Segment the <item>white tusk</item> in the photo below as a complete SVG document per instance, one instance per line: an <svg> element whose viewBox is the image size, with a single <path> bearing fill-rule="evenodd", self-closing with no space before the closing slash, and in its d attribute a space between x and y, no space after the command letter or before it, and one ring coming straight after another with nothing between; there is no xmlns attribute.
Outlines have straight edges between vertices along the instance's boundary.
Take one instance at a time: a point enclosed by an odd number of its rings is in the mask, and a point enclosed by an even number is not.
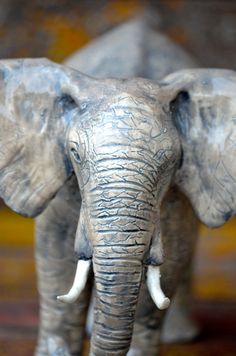
<svg viewBox="0 0 236 356"><path fill-rule="evenodd" d="M74 282L68 294L57 296L57 299L65 303L72 303L77 300L77 299L83 290L86 284L89 271L90 270L91 260L86 260L88 261L83 260L79 260L77 264L76 274L75 275Z"/></svg>
<svg viewBox="0 0 236 356"><path fill-rule="evenodd" d="M168 308L170 302L169 298L166 297L163 292L160 285L160 278L161 276L160 271L160 267L158 266L150 266L152 265L148 266L147 275L147 286L150 294L152 298L158 309L162 310Z"/></svg>

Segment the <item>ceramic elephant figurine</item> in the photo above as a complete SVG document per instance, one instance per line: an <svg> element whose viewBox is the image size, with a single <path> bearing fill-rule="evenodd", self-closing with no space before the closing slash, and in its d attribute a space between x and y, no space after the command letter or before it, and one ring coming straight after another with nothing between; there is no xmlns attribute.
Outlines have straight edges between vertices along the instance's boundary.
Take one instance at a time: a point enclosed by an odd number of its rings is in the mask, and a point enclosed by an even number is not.
<svg viewBox="0 0 236 356"><path fill-rule="evenodd" d="M73 302L83 290L92 263L96 285L96 300L94 329L91 344L91 355L124 355L129 351L140 287L146 272L148 289L153 300L151 305L145 289L147 304L142 304L145 310L138 310L137 318L146 318L146 335L152 342L152 333L158 331L162 315L153 315L152 310L154 302L161 310L169 304L160 287L159 265L163 263L163 253L160 223L160 208L166 192L176 184L190 200L200 220L208 226L220 226L234 214L236 209L234 198L235 184L232 160L234 152L234 126L235 106L234 95L236 83L236 72L224 70L189 70L177 72L163 79L158 84L146 79L94 79L69 68L55 64L47 60L27 59L1 61L1 131L0 190L1 196L12 209L25 215L34 216L41 212L74 172L82 200L80 212L76 212L65 198L63 206L48 205L55 219L51 219L46 232L41 231L42 243L46 241L46 245L38 245L39 253L42 247L46 255L49 241L43 239L46 233L50 235L55 220L62 237L70 217L79 219L75 240L75 252L79 260L73 287L67 295L60 297L64 302ZM183 262L168 255L163 267L163 288L169 297L173 292L173 282L178 278ZM72 262L62 255L68 247L66 239L60 250L55 251L54 263ZM49 338L47 348L52 350L58 340L62 352L66 353L66 347L59 335ZM70 181L67 188L72 194L76 186ZM70 326L73 321L68 313L64 323ZM53 275L53 271L42 266L45 274ZM60 209L67 209L62 220ZM188 253L183 249L182 261ZM156 346L151 343L150 355ZM131 354L137 353L131 347Z"/></svg>
<svg viewBox="0 0 236 356"><path fill-rule="evenodd" d="M156 340L163 315L153 311L154 304L150 299L141 278L147 269L149 289L158 306L162 308L167 301L160 290L155 288L159 280L159 264L163 261L160 228L160 205L162 201L170 209L162 211L162 221L174 220L168 236L175 236L179 222L178 211L186 208L191 209L188 202L183 200L174 186L178 186L191 201L201 220L210 226L220 225L236 212L233 201L234 184L229 152L233 151L232 127L234 114L233 96L235 75L232 71L195 70L176 73L157 84L143 79L117 80L97 80L46 60L15 60L1 62L1 124L0 193L10 207L19 212L28 215L36 215L45 209L37 223L37 237L36 250L39 269L39 284L42 302L41 320L42 324L38 354L75 354L79 351L85 310L88 304L89 286L85 287L78 304L64 305L56 301L56 296L64 292L72 281L75 270L75 260L72 246L79 218L75 242L76 257L88 262L92 257L98 296L96 308L95 328L92 341L91 354L100 355L125 354L129 348L140 284L143 297L138 307L133 342L130 354L144 351L150 339L150 355L158 345ZM170 296L174 291L184 265L188 259L188 244L185 231L182 235L183 244L173 245L164 265L162 282L164 291ZM90 262L79 263L79 285L76 281L69 297L71 302L78 295L83 286ZM147 337L143 343L135 339L141 328ZM221 183L217 194L211 194L217 182ZM151 283L153 276L157 279L155 284ZM59 264L59 274L55 272Z"/></svg>
<svg viewBox="0 0 236 356"><path fill-rule="evenodd" d="M81 351L84 332L84 327L91 289L89 285L79 300L79 304L58 306L55 296L67 290L72 283L72 277L75 272L76 265L72 258L74 243L74 239L80 207L80 196L73 178L57 195L43 214L37 219L36 228L36 253L38 269L39 287L41 298L41 324L38 345L37 354L47 354L49 347L51 354L57 347L66 349L63 339L70 345L70 350L75 353ZM141 75L155 79L159 79L171 72L183 68L190 68L196 66L196 62L188 55L162 35L153 30L149 22L142 18L125 23L97 39L67 60L66 64L90 75L101 78L105 76L120 77L131 77ZM164 339L190 338L197 333L195 325L188 319L182 317L183 312L177 319L182 321L180 326L175 330L176 316L186 309L186 294L190 292L188 283L180 283L179 293L176 299L176 306L168 318L167 330L164 334ZM189 245L185 248L191 256L197 235L197 220L190 205L188 205L188 214L192 216L187 220L180 217L186 216L186 199L179 193L170 195L177 200L179 218L178 231L176 235L186 237L186 243L182 243L181 254L184 246ZM186 261L182 275L183 281L188 280L190 260L190 256ZM167 236L168 230L163 218L163 233ZM170 240L164 236L164 244ZM191 232L189 227L196 226ZM48 274L48 269L54 272ZM61 260L66 261L62 265ZM69 208L70 214L66 213ZM174 205L172 201L172 211ZM179 206L183 206L182 211Z"/></svg>

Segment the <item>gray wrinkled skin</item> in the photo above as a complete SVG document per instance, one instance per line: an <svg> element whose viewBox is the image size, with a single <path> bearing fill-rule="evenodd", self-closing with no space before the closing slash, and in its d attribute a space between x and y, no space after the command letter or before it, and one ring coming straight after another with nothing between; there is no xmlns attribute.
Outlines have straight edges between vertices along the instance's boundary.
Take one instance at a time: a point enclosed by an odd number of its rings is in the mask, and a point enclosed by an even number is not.
<svg viewBox="0 0 236 356"><path fill-rule="evenodd" d="M166 295L172 296L181 277L182 271L189 264L194 237L189 231L190 225L183 222L183 232L174 239L179 232L179 222L184 210L194 226L198 224L187 201L174 186L173 182L187 195L201 220L211 227L223 224L236 210L233 200L235 185L232 161L235 108L233 97L235 91L236 73L229 71L217 70L190 70L176 73L167 77L158 84L144 79L96 79L88 77L76 71L45 60L27 60L0 61L2 77L0 82L1 98L0 194L10 207L20 213L34 216L44 209L44 213L38 218L36 251L41 299L41 327L37 355L75 355L81 352L85 314L89 299L89 284L81 296L79 302L69 306L56 302L56 295L66 293L72 281L75 268L75 257L73 253L73 242L77 223L79 219L75 242L75 253L82 259L93 259L96 289L95 318L90 355L124 355L128 352L133 332L134 315L136 311L133 340L129 354L145 354L154 355L158 350L160 327L165 313L157 310L146 291L145 278L146 264L159 265L163 260L160 237L160 218L166 259L162 269L162 284ZM214 195L216 186L220 193ZM215 102L217 110L212 110ZM56 197L48 204L58 191ZM158 246L159 250L151 247Z"/></svg>

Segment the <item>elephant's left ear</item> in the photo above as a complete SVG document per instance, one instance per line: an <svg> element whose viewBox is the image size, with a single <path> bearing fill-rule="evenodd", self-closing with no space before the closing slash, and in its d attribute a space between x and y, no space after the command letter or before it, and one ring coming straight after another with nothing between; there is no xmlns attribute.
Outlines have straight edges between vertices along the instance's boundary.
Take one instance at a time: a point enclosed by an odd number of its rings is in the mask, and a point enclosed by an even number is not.
<svg viewBox="0 0 236 356"><path fill-rule="evenodd" d="M202 222L210 227L217 227L226 222L236 211L234 195L236 191L234 158L235 154L235 127L234 122L235 112L236 75L234 71L219 69L194 69L180 71L172 74L163 79L160 84L170 115L179 135L182 151L182 158L180 166L175 175L175 182L190 200L195 211Z"/></svg>
<svg viewBox="0 0 236 356"><path fill-rule="evenodd" d="M44 59L25 59L21 60L8 60L0 61L0 195L11 209L28 216L34 216L40 213L72 173L72 168L66 150L66 135L67 129L73 119L79 113L79 83L83 84L86 77L75 71Z"/></svg>

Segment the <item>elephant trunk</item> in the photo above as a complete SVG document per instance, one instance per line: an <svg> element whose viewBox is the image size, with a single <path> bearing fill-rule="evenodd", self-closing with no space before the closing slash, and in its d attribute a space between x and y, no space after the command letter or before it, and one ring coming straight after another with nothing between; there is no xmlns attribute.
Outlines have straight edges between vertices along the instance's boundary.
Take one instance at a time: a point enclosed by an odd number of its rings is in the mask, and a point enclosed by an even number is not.
<svg viewBox="0 0 236 356"><path fill-rule="evenodd" d="M154 205L154 195L134 185L116 182L104 197L104 190L102 197L100 188L93 190L94 195L90 205L94 208L91 215L94 231L96 235L93 244L93 267L95 276L96 290L96 297L94 321L94 328L91 345L91 355L125 355L129 348L131 341L136 308L143 271L143 262L145 259L150 261L150 257L149 253L154 231L156 212ZM156 299L160 300L160 294ZM122 188L121 191L115 187ZM160 305L164 306L161 300Z"/></svg>
<svg viewBox="0 0 236 356"><path fill-rule="evenodd" d="M96 302L94 320L94 328L91 345L91 355L104 355L108 354L125 355L128 351L131 340L133 327L134 317L139 291L142 275L142 265L141 261L133 259L129 256L128 258L118 257L116 252L111 253L110 249L104 247L102 250L108 257L101 256L100 252L95 251L93 261L96 285Z"/></svg>
<svg viewBox="0 0 236 356"><path fill-rule="evenodd" d="M96 290L95 316L94 321L94 328L91 345L91 355L104 355L109 354L124 355L127 353L131 341L135 311L138 298L140 285L142 277L142 261L145 253L149 246L150 240L150 217L153 213L145 211L140 212L132 206L135 201L130 200L130 195L134 192L127 185L123 185L122 190L122 196L118 189L110 189L108 195L98 198L99 190L94 191L96 202L92 215L93 224L96 236L96 239L93 245L93 267L95 276ZM115 184L120 188L120 183Z"/></svg>

